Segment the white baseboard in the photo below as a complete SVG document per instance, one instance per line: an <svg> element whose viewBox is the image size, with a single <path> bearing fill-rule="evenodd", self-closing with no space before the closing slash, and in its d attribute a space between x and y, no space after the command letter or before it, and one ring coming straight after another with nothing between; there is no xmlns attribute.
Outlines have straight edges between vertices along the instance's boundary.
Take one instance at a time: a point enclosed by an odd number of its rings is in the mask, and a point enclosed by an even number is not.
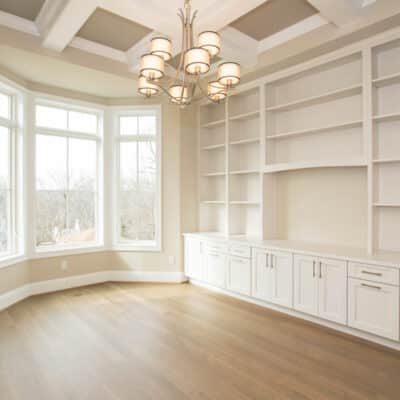
<svg viewBox="0 0 400 400"><path fill-rule="evenodd" d="M20 287L13 290L0 295L0 311L1 311L25 299L31 295L30 286L29 284Z"/></svg>
<svg viewBox="0 0 400 400"><path fill-rule="evenodd" d="M30 295L35 295L59 291L78 287L102 283L109 281L109 271L102 271L99 272L88 274L55 279L46 281L35 282L30 284L30 288L31 290Z"/></svg>
<svg viewBox="0 0 400 400"><path fill-rule="evenodd" d="M364 332L345 326L328 321L302 313L292 309L287 308L259 300L246 296L231 292L221 288L217 288L200 281L190 279L190 283L204 288L216 292L250 303L295 317L307 321L320 325L327 328L330 328L336 331L360 338L373 343L399 351L400 351L400 344L397 342L383 338Z"/></svg>
<svg viewBox="0 0 400 400"><path fill-rule="evenodd" d="M0 295L0 311L1 311L31 296L85 286L90 285L108 282L143 282L166 283L181 283L187 280L183 272L147 271L120 271L110 270L75 276L31 283Z"/></svg>

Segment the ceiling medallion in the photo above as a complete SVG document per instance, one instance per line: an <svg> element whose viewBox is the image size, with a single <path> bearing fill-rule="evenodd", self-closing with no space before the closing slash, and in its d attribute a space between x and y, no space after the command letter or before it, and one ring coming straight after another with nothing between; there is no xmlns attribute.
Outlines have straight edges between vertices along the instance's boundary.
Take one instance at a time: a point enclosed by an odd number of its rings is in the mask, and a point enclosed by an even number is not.
<svg viewBox="0 0 400 400"><path fill-rule="evenodd" d="M141 56L138 90L140 94L149 98L162 92L167 94L172 103L183 106L189 105L199 89L203 96L216 103L223 101L227 96L228 91L240 83L240 64L233 62L223 62L218 67L218 79L207 83L207 88L203 88L201 84L201 76L209 72L211 64L211 59L219 54L221 46L220 34L213 31L204 31L198 35L197 45L194 44L194 35L193 24L196 17L197 11L192 14L190 0L185 0L184 11L180 8L178 14L182 24L182 44L178 68L174 69L168 62L172 57L172 43L167 37L153 37L151 41L150 52ZM172 73L165 73L168 66Z"/></svg>

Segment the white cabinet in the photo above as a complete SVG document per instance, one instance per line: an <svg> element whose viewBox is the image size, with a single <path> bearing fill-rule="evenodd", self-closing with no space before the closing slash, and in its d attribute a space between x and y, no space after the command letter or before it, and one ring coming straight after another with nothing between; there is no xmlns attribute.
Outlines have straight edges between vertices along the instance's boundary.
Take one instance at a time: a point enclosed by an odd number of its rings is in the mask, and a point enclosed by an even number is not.
<svg viewBox="0 0 400 400"><path fill-rule="evenodd" d="M314 257L299 255L294 256L294 308L299 311L313 315L318 315L318 281L316 273L316 261Z"/></svg>
<svg viewBox="0 0 400 400"><path fill-rule="evenodd" d="M347 320L347 265L345 261L313 257L300 255L296 255L294 265L295 272L294 295L294 308L299 311L323 318L337 323L346 324Z"/></svg>
<svg viewBox="0 0 400 400"><path fill-rule="evenodd" d="M321 258L318 260L319 296L319 317L342 324L346 324L347 320L347 263L343 261Z"/></svg>
<svg viewBox="0 0 400 400"><path fill-rule="evenodd" d="M255 249L253 255L253 296L259 299L268 301L275 304L287 307L293 307L293 264L292 255L289 253L259 249Z"/></svg>
<svg viewBox="0 0 400 400"><path fill-rule="evenodd" d="M227 289L245 295L251 295L251 264L250 259L244 258L243 257L229 256L228 260L227 269Z"/></svg>
<svg viewBox="0 0 400 400"><path fill-rule="evenodd" d="M364 331L383 337L394 340L399 340L399 287L369 281L350 278L349 283L348 303L349 305L349 326Z"/></svg>
<svg viewBox="0 0 400 400"><path fill-rule="evenodd" d="M225 288L226 284L225 283L226 272L227 256L224 254L210 251L206 251L205 256L204 262L205 268L205 281L209 284L216 287Z"/></svg>
<svg viewBox="0 0 400 400"><path fill-rule="evenodd" d="M193 279L201 280L203 277L203 250L204 242L196 238L188 237L185 240L185 275Z"/></svg>
<svg viewBox="0 0 400 400"><path fill-rule="evenodd" d="M253 269L252 273L253 277L252 296L261 300L269 300L271 291L271 283L269 263L269 254L267 250L261 249L253 249Z"/></svg>

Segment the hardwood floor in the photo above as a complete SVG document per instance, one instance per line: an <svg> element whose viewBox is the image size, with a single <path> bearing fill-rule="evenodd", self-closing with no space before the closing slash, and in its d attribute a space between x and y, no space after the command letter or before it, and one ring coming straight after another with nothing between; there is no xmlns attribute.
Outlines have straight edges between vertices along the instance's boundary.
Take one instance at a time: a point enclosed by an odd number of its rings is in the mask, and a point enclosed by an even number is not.
<svg viewBox="0 0 400 400"><path fill-rule="evenodd" d="M87 400L178 400L189 399L248 400L361 399L400 399L400 353L379 348L275 312L188 285L126 284L109 283L30 298L0 313L0 400L56 400L60 399Z"/></svg>

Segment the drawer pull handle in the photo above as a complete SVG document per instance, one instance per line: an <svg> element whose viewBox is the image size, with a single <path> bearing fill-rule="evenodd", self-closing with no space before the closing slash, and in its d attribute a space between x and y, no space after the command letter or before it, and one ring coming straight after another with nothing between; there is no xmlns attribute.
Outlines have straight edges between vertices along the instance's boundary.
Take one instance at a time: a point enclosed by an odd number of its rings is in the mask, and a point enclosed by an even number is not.
<svg viewBox="0 0 400 400"><path fill-rule="evenodd" d="M314 279L316 275L315 272L316 261L313 261L313 277Z"/></svg>
<svg viewBox="0 0 400 400"><path fill-rule="evenodd" d="M366 284L362 283L361 286L374 289L378 290L382 290L382 288L377 286L371 285Z"/></svg>
<svg viewBox="0 0 400 400"><path fill-rule="evenodd" d="M373 272L362 270L364 271L360 271L364 274L376 276L382 276L382 273Z"/></svg>
<svg viewBox="0 0 400 400"><path fill-rule="evenodd" d="M322 279L322 262L319 262L319 278Z"/></svg>
<svg viewBox="0 0 400 400"><path fill-rule="evenodd" d="M267 252L265 256L266 257L266 261L265 266L267 268L269 268L269 255Z"/></svg>

